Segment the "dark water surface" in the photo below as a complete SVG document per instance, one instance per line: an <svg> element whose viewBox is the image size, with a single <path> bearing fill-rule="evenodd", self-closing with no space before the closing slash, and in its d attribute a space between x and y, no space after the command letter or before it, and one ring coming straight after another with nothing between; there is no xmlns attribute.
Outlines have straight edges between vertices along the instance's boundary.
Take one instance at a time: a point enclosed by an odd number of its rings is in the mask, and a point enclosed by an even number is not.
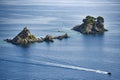
<svg viewBox="0 0 120 80"><path fill-rule="evenodd" d="M88 0L84 1L80 0L22 0L0 0L0 80L120 80L120 24L120 0ZM56 36L56 35L60 35L66 33L70 34L70 38L62 40L61 41L57 40L53 43L36 43L32 44L28 47L23 47L12 44L2 41L7 38L12 38L22 30L26 25L34 35L38 37L43 37L48 34ZM105 19L105 26L109 31L103 34L93 35L87 36L89 35L83 35L77 32L71 30L72 27L78 24L82 24L82 19L88 15L95 16L95 17L99 16L103 16ZM107 71L112 72L112 75L107 75L103 73ZM101 71L95 71L99 69ZM61 32L57 31L61 30Z"/></svg>

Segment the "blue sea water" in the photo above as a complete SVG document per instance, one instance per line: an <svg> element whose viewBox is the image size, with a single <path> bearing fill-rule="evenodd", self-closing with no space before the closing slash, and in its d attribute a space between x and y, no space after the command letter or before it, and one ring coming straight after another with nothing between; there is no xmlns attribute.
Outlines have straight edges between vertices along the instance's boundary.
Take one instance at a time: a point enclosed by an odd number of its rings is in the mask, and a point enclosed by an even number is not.
<svg viewBox="0 0 120 80"><path fill-rule="evenodd" d="M120 23L120 0L85 0L87 1L79 0L0 0L0 80L120 80L120 27L119 29ZM19 46L8 43L3 40L7 38L12 38L18 34L26 25L30 29L31 33L38 37L44 37L48 34L55 36L61 35L65 33L68 33L70 37L69 39L57 40L53 43L45 43L47 42L39 43L34 43L26 47ZM105 20L105 26L109 31L103 34L93 35L84 35L78 32L71 30L74 26L82 23L82 19L88 15L90 15L95 17L99 16L103 16ZM112 75L103 74L106 72L111 72Z"/></svg>

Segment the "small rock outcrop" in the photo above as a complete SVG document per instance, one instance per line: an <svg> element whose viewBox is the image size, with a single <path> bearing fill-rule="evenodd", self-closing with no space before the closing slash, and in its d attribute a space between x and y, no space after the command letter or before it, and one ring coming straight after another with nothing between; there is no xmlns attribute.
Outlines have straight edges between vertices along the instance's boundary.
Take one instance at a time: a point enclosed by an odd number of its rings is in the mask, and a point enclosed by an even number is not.
<svg viewBox="0 0 120 80"><path fill-rule="evenodd" d="M40 37L42 38L37 38L32 34L30 33L29 28L28 30L26 26L19 34L12 39L7 39L3 40L14 44L16 44L25 45L30 43L39 42L45 42L43 41L48 42L54 42L54 39L57 39L62 40L63 38L67 38L70 37L66 34L60 36L54 37L50 35L46 35L46 37L44 38Z"/></svg>
<svg viewBox="0 0 120 80"><path fill-rule="evenodd" d="M69 38L68 34L66 32L66 34L59 36L53 38L61 40L64 38Z"/></svg>
<svg viewBox="0 0 120 80"><path fill-rule="evenodd" d="M49 42L54 42L53 38L54 40L54 37L50 35L46 35L46 38L45 36L44 41Z"/></svg>
<svg viewBox="0 0 120 80"><path fill-rule="evenodd" d="M64 35L56 36L54 37L50 35L46 35L46 38L45 36L44 41L49 42L54 42L54 38L55 39L61 40L65 38L69 38L68 34L66 32Z"/></svg>
<svg viewBox="0 0 120 80"><path fill-rule="evenodd" d="M99 16L96 18L95 18L91 16L87 16L85 17L87 18L83 19L83 23L80 25L78 25L72 28L74 30L80 32L84 34L91 34L102 33L106 31L108 31L108 30L104 28L104 18L100 16Z"/></svg>

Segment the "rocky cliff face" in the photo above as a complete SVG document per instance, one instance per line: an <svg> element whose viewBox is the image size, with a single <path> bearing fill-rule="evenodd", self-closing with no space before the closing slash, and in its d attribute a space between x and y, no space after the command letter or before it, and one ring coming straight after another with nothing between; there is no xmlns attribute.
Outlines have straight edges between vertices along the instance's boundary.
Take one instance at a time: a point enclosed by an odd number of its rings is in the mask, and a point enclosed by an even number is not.
<svg viewBox="0 0 120 80"><path fill-rule="evenodd" d="M12 39L12 43L19 44L26 44L32 42L37 41L37 39L34 35L33 36L27 28L26 26L17 36Z"/></svg>
<svg viewBox="0 0 120 80"><path fill-rule="evenodd" d="M72 28L74 30L80 32L84 34L90 34L103 33L104 31L108 31L108 30L104 28L104 18L100 16L96 18L95 18L91 16L87 16L85 17L87 18L83 19L83 23L80 25L78 25Z"/></svg>

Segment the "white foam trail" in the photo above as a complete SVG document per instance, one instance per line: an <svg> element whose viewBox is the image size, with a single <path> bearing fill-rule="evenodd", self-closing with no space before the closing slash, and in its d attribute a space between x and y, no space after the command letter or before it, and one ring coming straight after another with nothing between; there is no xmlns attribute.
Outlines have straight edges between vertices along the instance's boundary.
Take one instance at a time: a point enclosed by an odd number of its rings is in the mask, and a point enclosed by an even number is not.
<svg viewBox="0 0 120 80"><path fill-rule="evenodd" d="M6 59L2 59L0 60L11 62L23 63L27 64L40 65L44 65L56 67L64 68L77 70L86 71L98 73L103 74L107 74L110 72L99 70L91 69L77 66L67 65L55 63L48 62L44 61L40 61L31 59L26 61L22 61L20 60L24 58L16 58L18 59L13 58L16 60L10 59L11 60Z"/></svg>
<svg viewBox="0 0 120 80"><path fill-rule="evenodd" d="M54 63L49 62L41 61L32 60L32 61L37 62L41 64L46 65L57 67L65 68L77 70L86 71L98 73L103 74L108 74L108 72L106 71L98 70L86 68L81 67L77 66L67 65L62 64Z"/></svg>

